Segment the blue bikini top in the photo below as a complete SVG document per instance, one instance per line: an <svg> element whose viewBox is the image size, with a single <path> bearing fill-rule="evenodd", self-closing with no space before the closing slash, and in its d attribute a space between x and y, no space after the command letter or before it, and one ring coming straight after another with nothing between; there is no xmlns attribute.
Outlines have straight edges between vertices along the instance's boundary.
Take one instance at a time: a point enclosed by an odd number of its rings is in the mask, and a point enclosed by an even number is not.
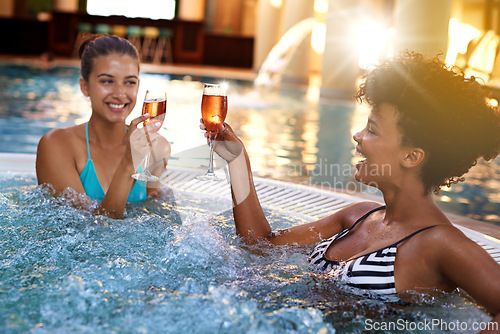
<svg viewBox="0 0 500 334"><path fill-rule="evenodd" d="M93 162L91 158L90 153L88 131L88 122L85 127L86 131L86 138L88 158L85 167L80 175L80 179L86 193L90 198L95 199L102 201L105 196L105 194L99 181L97 176ZM147 197L147 190L143 182L136 181L127 198L127 202L140 202L144 201Z"/></svg>

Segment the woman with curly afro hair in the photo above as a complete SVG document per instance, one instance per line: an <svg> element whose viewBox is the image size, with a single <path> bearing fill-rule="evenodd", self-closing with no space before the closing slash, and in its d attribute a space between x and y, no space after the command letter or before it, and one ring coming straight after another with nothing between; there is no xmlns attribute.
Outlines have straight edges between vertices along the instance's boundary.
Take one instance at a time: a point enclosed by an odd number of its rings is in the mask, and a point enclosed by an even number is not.
<svg viewBox="0 0 500 334"><path fill-rule="evenodd" d="M488 103L487 92L481 84L448 67L437 58L427 59L418 53L406 52L398 58L388 60L367 73L357 95L358 100L368 103L371 108L365 128L355 134L356 151L363 159L356 164L355 180L376 187L383 193L385 206L372 202L355 203L319 220L273 232L263 212L254 187L249 159L243 144L226 123L220 127L215 151L228 162L234 206L233 210L236 230L242 241L255 247L271 247L277 245L314 245L309 261L313 268L332 275L355 290L375 296L385 295L397 298L405 291L452 291L460 287L493 314L497 323L500 315L500 265L482 248L457 229L437 206L432 193L441 187L461 181L464 174L481 158L488 160L495 158L500 152L500 113Z"/></svg>

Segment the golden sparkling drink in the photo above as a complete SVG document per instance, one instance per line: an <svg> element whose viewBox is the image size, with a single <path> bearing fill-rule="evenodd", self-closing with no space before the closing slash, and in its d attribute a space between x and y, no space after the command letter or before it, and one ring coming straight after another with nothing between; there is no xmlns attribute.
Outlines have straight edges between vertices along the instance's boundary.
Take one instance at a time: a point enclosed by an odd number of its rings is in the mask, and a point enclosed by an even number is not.
<svg viewBox="0 0 500 334"><path fill-rule="evenodd" d="M154 100L156 101L145 101L143 105L142 113L143 115L147 113L149 113L150 117L146 120L145 119L144 124L146 124L153 121L159 121L163 124L165 118L166 108L166 100L158 100L160 101Z"/></svg>
<svg viewBox="0 0 500 334"><path fill-rule="evenodd" d="M213 95L205 95L205 93L202 97L201 109L203 122L207 130L212 131L217 131L218 127L223 123L226 117L227 111L227 96Z"/></svg>

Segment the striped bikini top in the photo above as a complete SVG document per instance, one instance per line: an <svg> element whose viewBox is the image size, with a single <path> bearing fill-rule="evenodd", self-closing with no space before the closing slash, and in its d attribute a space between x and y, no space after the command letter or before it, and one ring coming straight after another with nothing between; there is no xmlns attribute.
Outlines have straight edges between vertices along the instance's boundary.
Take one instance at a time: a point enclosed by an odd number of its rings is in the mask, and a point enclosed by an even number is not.
<svg viewBox="0 0 500 334"><path fill-rule="evenodd" d="M331 274L340 279L341 282L353 287L378 294L395 294L394 264L398 245L415 235L434 226L428 226L417 231L388 246L367 254L345 261L333 261L326 258L326 252L330 246L336 241L344 237L359 223L374 212L385 208L385 206L381 206L370 211L357 220L351 227L323 241L316 246L308 260L320 270Z"/></svg>

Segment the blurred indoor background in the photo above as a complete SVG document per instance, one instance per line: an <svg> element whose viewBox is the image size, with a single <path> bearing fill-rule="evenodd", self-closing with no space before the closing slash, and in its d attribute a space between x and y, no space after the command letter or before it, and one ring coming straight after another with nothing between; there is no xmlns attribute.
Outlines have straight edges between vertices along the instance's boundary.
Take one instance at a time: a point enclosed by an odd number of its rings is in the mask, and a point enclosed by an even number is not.
<svg viewBox="0 0 500 334"><path fill-rule="evenodd" d="M431 56L440 53L449 64L457 63L463 69L494 86L497 79L496 57L499 40L500 1L494 0L140 0L0 0L0 28L4 37L0 47L0 54L15 56L76 57L78 44L82 37L94 33L112 33L131 39L141 50L143 61L160 64L180 64L233 67L258 72L272 49L293 26L297 30L287 36L274 61L265 67L271 76L276 73L283 82L306 84L314 77L320 80L321 96L344 96L352 94L360 69L408 48Z"/></svg>

